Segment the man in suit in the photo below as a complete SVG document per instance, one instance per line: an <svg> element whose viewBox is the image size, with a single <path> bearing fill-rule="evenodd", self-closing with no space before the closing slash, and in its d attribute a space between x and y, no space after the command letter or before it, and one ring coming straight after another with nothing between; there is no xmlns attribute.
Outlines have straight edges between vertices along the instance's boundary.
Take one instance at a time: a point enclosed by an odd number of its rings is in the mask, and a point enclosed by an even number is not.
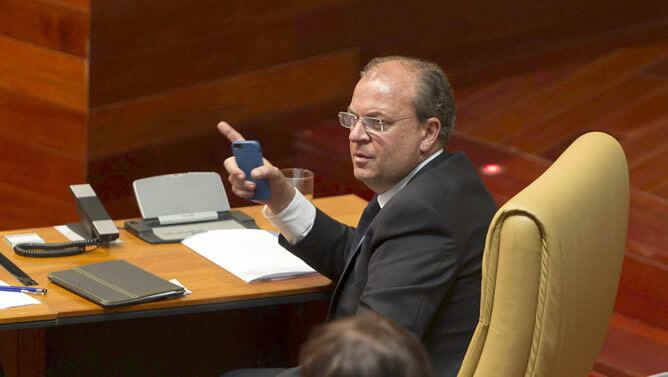
<svg viewBox="0 0 668 377"><path fill-rule="evenodd" d="M349 129L350 150L355 177L377 193L370 202L356 230L341 224L317 209L287 183L279 170L268 162L252 171L253 178L268 178L272 196L266 203L265 214L281 231L279 243L336 283L330 307L330 318L335 319L370 310L392 319L418 336L429 354L435 377L455 377L475 328L479 314L482 251L487 228L495 211L495 204L480 180L470 160L462 153L449 153L444 148L455 121L454 97L447 79L439 67L431 63L404 57L374 58L363 70L347 111L339 113L340 125ZM244 199L253 195L254 186L237 166L233 157L225 161L233 192ZM235 371L225 376L291 376L299 374L295 369L283 372L278 370L255 370ZM228 124L222 121L217 128L232 142L243 137Z"/></svg>

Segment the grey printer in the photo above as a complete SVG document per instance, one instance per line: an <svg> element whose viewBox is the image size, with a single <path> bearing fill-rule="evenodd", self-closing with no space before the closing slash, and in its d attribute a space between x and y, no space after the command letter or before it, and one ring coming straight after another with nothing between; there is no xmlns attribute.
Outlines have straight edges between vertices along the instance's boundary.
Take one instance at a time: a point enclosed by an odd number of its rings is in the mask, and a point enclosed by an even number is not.
<svg viewBox="0 0 668 377"><path fill-rule="evenodd" d="M125 229L142 239L150 243L171 243L178 242L194 234L217 229L234 229L245 228L258 229L252 218L241 212L231 210L220 175L214 172L190 172L187 173L164 175L135 180L133 184L134 193L143 219L133 219L125 222Z"/></svg>

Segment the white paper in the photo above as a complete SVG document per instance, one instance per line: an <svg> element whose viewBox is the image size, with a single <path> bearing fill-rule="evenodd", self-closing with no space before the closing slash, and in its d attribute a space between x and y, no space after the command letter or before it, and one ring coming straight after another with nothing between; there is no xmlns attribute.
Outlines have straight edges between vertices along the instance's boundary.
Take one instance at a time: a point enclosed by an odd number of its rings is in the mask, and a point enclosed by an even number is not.
<svg viewBox="0 0 668 377"><path fill-rule="evenodd" d="M53 227L69 240L72 241L79 241L84 240L84 238L75 232L70 229L67 225L57 225ZM111 244L116 244L121 243L121 242L120 238L117 239L111 242Z"/></svg>
<svg viewBox="0 0 668 377"><path fill-rule="evenodd" d="M44 240L40 236L35 233L23 233L21 234L10 234L4 236L5 240L13 247L17 244L22 243L44 243Z"/></svg>
<svg viewBox="0 0 668 377"><path fill-rule="evenodd" d="M41 302L27 294L16 292L8 292L0 291L0 309L37 304L40 304ZM0 281L0 285L7 286L9 285L3 281Z"/></svg>
<svg viewBox="0 0 668 377"><path fill-rule="evenodd" d="M296 276L316 273L313 269L300 259L279 245L275 236L263 230L245 229L228 229L224 230L214 230L194 235L181 241L184 245L240 278L246 282L279 279Z"/></svg>
<svg viewBox="0 0 668 377"><path fill-rule="evenodd" d="M170 279L169 281L172 283L177 285L185 289L183 296L188 295L192 293L189 289L182 284L181 284L179 280L175 279Z"/></svg>

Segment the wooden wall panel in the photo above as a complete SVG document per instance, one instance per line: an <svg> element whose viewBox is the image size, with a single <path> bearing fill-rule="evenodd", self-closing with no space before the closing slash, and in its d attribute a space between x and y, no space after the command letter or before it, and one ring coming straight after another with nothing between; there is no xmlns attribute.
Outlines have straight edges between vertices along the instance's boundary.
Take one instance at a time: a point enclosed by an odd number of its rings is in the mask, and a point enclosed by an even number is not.
<svg viewBox="0 0 668 377"><path fill-rule="evenodd" d="M93 109L90 115L89 128L90 158L95 160L151 145L163 144L211 132L220 120L226 120L233 124L240 124L256 119L271 119L273 115L339 99L349 98L358 74L359 59L356 50L347 50L270 68L229 77L197 85L113 105ZM289 125L269 124L278 133Z"/></svg>
<svg viewBox="0 0 668 377"><path fill-rule="evenodd" d="M665 145L665 143L656 142L668 140L668 112L666 118L647 124L634 125L631 131L626 133L629 135L622 140L620 142L624 150L628 161L629 167L631 171L639 164L657 154Z"/></svg>
<svg viewBox="0 0 668 377"><path fill-rule="evenodd" d="M91 65L91 103L93 107L202 82L298 60L308 56L298 53L300 36L295 27L296 17L307 17L313 9L340 2L332 0L305 1L285 1L276 6L263 1L236 0L232 1L203 0L196 3L186 0L172 0L158 4L151 0L122 0L110 2L95 2L92 10Z"/></svg>
<svg viewBox="0 0 668 377"><path fill-rule="evenodd" d="M641 320L648 324L668 330L668 296L668 292L665 288L668 284L668 267L649 258L627 253L624 259L617 297L615 304L615 310L624 314Z"/></svg>
<svg viewBox="0 0 668 377"><path fill-rule="evenodd" d="M8 36L35 45L85 58L87 54L89 23L88 10L81 3L77 6L63 2L38 0L0 0L0 34Z"/></svg>
<svg viewBox="0 0 668 377"><path fill-rule="evenodd" d="M7 185L0 182L0 198L3 198L3 206L0 215L0 229L14 229L27 228L37 226L51 226L73 221L78 221L78 216L73 199L61 200L55 199L40 193L31 192L21 187ZM67 193L68 188L65 183L62 185L63 194ZM40 177L35 177L37 183Z"/></svg>
<svg viewBox="0 0 668 377"><path fill-rule="evenodd" d="M87 111L86 68L84 59L24 43L8 37L0 36L0 50L4 58L0 59L0 88L37 98L53 103L66 108L83 112Z"/></svg>
<svg viewBox="0 0 668 377"><path fill-rule="evenodd" d="M0 173L3 187L0 191L0 200L5 204L0 214L0 229L6 229L52 225L77 219L75 207L67 188L70 184L86 182L85 157L85 115L19 94L12 95L9 91L0 90L0 149L3 155L0 161Z"/></svg>
<svg viewBox="0 0 668 377"><path fill-rule="evenodd" d="M18 342L17 335L17 330L7 330L3 331L0 331L0 365L4 374L2 376L13 376L17 374L18 365L17 364L18 352L14 345Z"/></svg>
<svg viewBox="0 0 668 377"><path fill-rule="evenodd" d="M644 377L666 371L668 367L668 331L649 326L633 318L624 316L618 313L613 313L603 347L597 359L595 369L604 373L604 376L613 377Z"/></svg>
<svg viewBox="0 0 668 377"><path fill-rule="evenodd" d="M5 229L53 225L76 220L78 216L67 185L86 182L87 120L86 50L88 42L88 17L84 2L59 0L0 0L0 149L4 155L0 162L0 201L4 203L0 218L0 228Z"/></svg>
<svg viewBox="0 0 668 377"><path fill-rule="evenodd" d="M607 32L635 23L647 22L668 14L660 0L645 1L631 8L606 2L604 13L598 2L564 1L519 1L511 7L495 6L484 0L462 3L427 0L389 6L385 1L371 0L360 2L344 1L290 2L272 7L257 1L201 1L195 5L185 0L173 0L154 7L150 0L133 1L95 2L92 12L91 80L101 84L91 90L91 103L96 106L185 85L347 48L360 47L363 62L372 56L396 53L422 56L436 60L453 70L453 76L459 68L472 78L471 67L480 74L492 63L540 49L544 52L551 43L576 41L583 36Z"/></svg>
<svg viewBox="0 0 668 377"><path fill-rule="evenodd" d="M527 97L533 88L549 85L575 70L576 65L568 64L560 66L543 68L538 71L528 75L521 75L504 79L494 84L488 84L469 95L462 98L462 90L466 91L469 89L456 87L454 89L456 101L456 129L472 134L475 127L486 124L484 120L504 112L514 103L522 100Z"/></svg>
<svg viewBox="0 0 668 377"><path fill-rule="evenodd" d="M629 104L611 113L607 116L600 119L596 122L592 123L592 127L617 135L621 135L626 136L627 133L632 133L634 127L629 127L629 125L649 125L659 120L665 116L665 109L668 108L668 82L656 90L649 93L645 96L638 98L632 98Z"/></svg>
<svg viewBox="0 0 668 377"><path fill-rule="evenodd" d="M637 190L633 190L631 195L629 219L628 240L630 248L633 252L641 256L649 258L662 264L668 267L668 229L668 200L643 192Z"/></svg>
<svg viewBox="0 0 668 377"><path fill-rule="evenodd" d="M83 160L74 160L65 156L47 152L23 143L16 142L0 139L0 148L6 156L11 156L11 159L0 159L0 169L3 183L17 187L58 200L68 198L66 188L62 185L67 182L80 183L84 180L84 170L75 168L83 165Z"/></svg>
<svg viewBox="0 0 668 377"><path fill-rule="evenodd" d="M522 101L517 102L508 107L503 113L492 115L480 121L481 125L475 128L475 135L486 140L494 141L499 140L513 141L515 134L531 129L537 125L555 116L564 109L595 97L607 89L622 82L634 73L633 68L638 72L646 66L656 61L657 57L668 53L665 45L659 45L619 51L607 55L571 74L566 78L557 82L534 94Z"/></svg>
<svg viewBox="0 0 668 377"><path fill-rule="evenodd" d="M665 173L668 162L668 144L664 144L664 148L657 150L655 154L651 156L651 159L641 162L631 170L630 175L632 184L640 189L650 192L654 192L668 182L668 178Z"/></svg>
<svg viewBox="0 0 668 377"><path fill-rule="evenodd" d="M554 145L562 144L568 144L581 135L582 130L597 120L615 111L628 103L630 98L640 98L665 85L665 81L653 78L643 77L633 77L626 80L619 82L602 93L568 107L562 108L560 112L543 122L539 122L535 126L523 129L512 136L512 145L526 152L541 155L549 159L553 154Z"/></svg>
<svg viewBox="0 0 668 377"><path fill-rule="evenodd" d="M0 127L2 131L0 139L26 144L41 151L78 160L82 165L85 158L87 140L85 131L87 118L85 113L66 109L35 98L7 90L0 89Z"/></svg>

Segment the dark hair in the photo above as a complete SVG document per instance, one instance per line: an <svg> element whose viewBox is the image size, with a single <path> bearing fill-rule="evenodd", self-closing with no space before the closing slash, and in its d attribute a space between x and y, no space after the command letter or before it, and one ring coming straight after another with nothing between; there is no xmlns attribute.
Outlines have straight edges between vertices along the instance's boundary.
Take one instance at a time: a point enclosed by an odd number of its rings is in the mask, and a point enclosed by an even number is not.
<svg viewBox="0 0 668 377"><path fill-rule="evenodd" d="M441 68L435 63L415 58L400 56L390 56L386 57L378 57L374 58L365 66L361 72L361 76L365 76L369 72L375 69L379 64L391 61L397 61L405 65L417 73L416 87L416 94L413 102L418 120L424 122L431 117L435 117L439 119L441 123L441 130L439 135L439 139L445 146L449 135L455 126L456 111L453 91L447 77Z"/></svg>
<svg viewBox="0 0 668 377"><path fill-rule="evenodd" d="M300 351L301 375L307 377L431 377L430 362L419 340L411 333L389 320L369 311L369 312L330 323L315 329Z"/></svg>

